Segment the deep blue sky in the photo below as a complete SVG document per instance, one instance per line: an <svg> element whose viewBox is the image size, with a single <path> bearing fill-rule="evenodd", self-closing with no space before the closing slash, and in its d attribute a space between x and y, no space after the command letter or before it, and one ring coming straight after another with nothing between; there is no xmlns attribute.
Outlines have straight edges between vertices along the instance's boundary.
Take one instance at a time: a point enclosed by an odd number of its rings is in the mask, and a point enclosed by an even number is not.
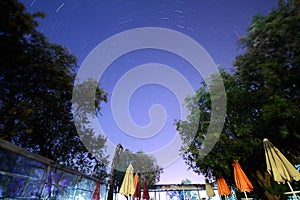
<svg viewBox="0 0 300 200"><path fill-rule="evenodd" d="M236 42L240 36L245 35L252 16L259 13L264 14L269 12L277 6L277 0L268 0L264 1L254 0L196 0L186 1L182 0L172 1L154 1L114 0L110 1L90 0L86 1L80 0L68 0L70 1L56 0L49 1L41 0L23 0L31 11L43 10L46 14L46 18L41 21L40 28L52 41L69 47L72 51L79 59L79 63L84 59L88 52L92 50L97 44L114 34L132 28L148 26L156 26L169 28L183 32L200 42L213 58L215 63L230 67L234 58L237 53L237 47Z"/></svg>
<svg viewBox="0 0 300 200"><path fill-rule="evenodd" d="M251 21L251 17L256 14L266 14L277 7L278 0L189 0L167 0L109 0L105 1L101 0L23 0L30 12L41 11L46 12L46 18L40 20L39 30L43 32L51 41L68 47L77 58L80 66L89 53L100 43L113 35L133 28L150 27L159 27L168 28L183 33L192 38L204 47L215 63L230 69L235 57L243 52L237 46L238 39L246 33ZM168 117L165 125L158 135L146 139L134 138L123 133L115 123L112 114L110 103L104 105L102 115L99 119L105 135L115 144L121 142L125 148L135 151L143 149L147 153L164 147L176 134L175 126L173 125L174 119L179 119L180 105L172 93L166 88L156 84L142 86L133 94L128 105L133 121L141 126L149 124L148 110L151 105L158 103L164 105ZM186 61L171 54L160 50L146 49L142 51L132 52L121 57L114 62L101 78L100 83L108 93L113 93L114 86L121 76L133 67L146 63L159 63L172 66L188 79L195 90L200 87L201 77L191 69ZM183 179L188 178L195 182L204 182L201 177L191 172L186 173L187 168L181 159L165 169L161 179L161 183L180 183Z"/></svg>

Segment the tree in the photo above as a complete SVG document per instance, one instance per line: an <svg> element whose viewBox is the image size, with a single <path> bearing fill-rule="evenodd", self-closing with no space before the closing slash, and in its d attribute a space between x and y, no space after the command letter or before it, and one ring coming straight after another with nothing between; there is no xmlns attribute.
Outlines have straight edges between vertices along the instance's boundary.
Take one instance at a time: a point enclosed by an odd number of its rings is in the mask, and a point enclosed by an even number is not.
<svg viewBox="0 0 300 200"><path fill-rule="evenodd" d="M146 154L141 150L134 154L134 161L132 162L135 167L137 173L140 174L141 179L139 180L141 181L140 183L142 184L144 178L147 182L149 188L150 187L156 184L160 179L160 175L163 171L163 170L158 164L156 160L153 156Z"/></svg>
<svg viewBox="0 0 300 200"><path fill-rule="evenodd" d="M275 199L284 198L283 193L289 190L286 185L279 185L266 173L265 158L262 140L267 138L284 153L292 163L299 164L300 141L300 131L298 126L300 118L300 83L299 79L300 73L300 26L299 22L300 16L300 2L291 0L285 3L281 2L279 7L266 16L254 16L248 34L240 40L240 45L246 50L244 54L237 57L234 63L235 69L230 73L223 71L222 76L225 85L227 98L227 109L224 127L218 141L211 152L205 158L199 157L199 151L206 133L211 111L209 93L204 84L194 96L187 98L186 102L191 114L186 121L177 121L177 128L183 139L185 144L192 144L183 146L182 152L187 164L196 172L204 174L208 177L216 177L223 175L228 183L234 185L233 176L233 170L231 166L233 160L238 160L246 174L248 175L254 186L254 194L262 198ZM199 126L195 135L189 128L193 126Z"/></svg>
<svg viewBox="0 0 300 200"><path fill-rule="evenodd" d="M138 173L140 180L139 178L141 188L143 188L143 184L145 179L147 182L149 188L160 180L160 175L163 171L163 169L158 165L156 160L153 156L146 154L142 151L139 151L135 153L130 152L127 148L120 155L119 160L116 166L116 182L115 182L117 187L120 188L127 168L131 162L134 169L134 173Z"/></svg>
<svg viewBox="0 0 300 200"><path fill-rule="evenodd" d="M0 137L29 150L40 154L61 164L67 165L91 175L96 174L102 178L105 178L107 159L104 153L105 143L106 139L102 135L97 136L83 121L81 130L86 132L86 137L92 138L90 146L97 146L97 152L96 157L86 150L76 129L72 111L72 95L73 85L78 67L76 62L76 57L71 54L70 50L60 45L51 43L44 35L36 30L38 24L35 17L44 17L43 13L29 14L23 4L15 0L9 1L0 1L0 21L1 19L0 32L1 51L0 60L0 96ZM81 113L77 112L75 116L81 117L99 114L101 107L101 103L107 101L107 95L103 89L97 86L94 104L96 108L96 112L88 109L84 107L79 109ZM89 80L76 87L81 89L91 84L95 84L95 80Z"/></svg>
<svg viewBox="0 0 300 200"><path fill-rule="evenodd" d="M227 106L226 119L223 131L218 141L210 153L204 157L200 154L203 147L204 140L207 136L207 130L210 123L211 103L210 95L204 83L202 83L202 87L197 91L195 95L187 97L185 100L186 107L191 112L186 121L177 121L177 130L181 136L184 143L181 149L183 157L186 162L196 173L203 174L210 179L222 174L227 175L231 174L230 168L232 160L237 158L238 151L231 149L234 147L227 142L233 141L229 138L234 137L236 130L240 128L236 125L242 126L238 122L242 115L240 112L240 116L237 116L228 108L233 104L242 110L237 103L236 99L231 98L231 94L235 94L240 91L232 76L223 70L221 73L226 90L227 100ZM224 154L229 151L231 152L226 154ZM245 104L241 104L242 107Z"/></svg>

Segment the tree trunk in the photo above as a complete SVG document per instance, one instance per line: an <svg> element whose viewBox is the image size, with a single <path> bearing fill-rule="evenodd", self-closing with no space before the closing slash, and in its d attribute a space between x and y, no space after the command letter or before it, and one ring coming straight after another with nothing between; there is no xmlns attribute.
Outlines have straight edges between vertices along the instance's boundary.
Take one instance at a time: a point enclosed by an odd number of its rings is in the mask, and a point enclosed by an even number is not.
<svg viewBox="0 0 300 200"><path fill-rule="evenodd" d="M107 197L107 200L113 200L113 194L115 178L115 166L116 166L120 155L123 149L122 145L120 144L118 144L116 148L114 157L112 162L111 169L111 173L109 185L109 189Z"/></svg>
<svg viewBox="0 0 300 200"><path fill-rule="evenodd" d="M256 173L258 180L259 185L263 188L264 188L264 194L268 200L279 200L280 198L280 196L279 195L268 193L270 192L265 189L266 188L270 188L271 186L270 177L269 173L265 172L264 173L264 177L258 169L256 172Z"/></svg>

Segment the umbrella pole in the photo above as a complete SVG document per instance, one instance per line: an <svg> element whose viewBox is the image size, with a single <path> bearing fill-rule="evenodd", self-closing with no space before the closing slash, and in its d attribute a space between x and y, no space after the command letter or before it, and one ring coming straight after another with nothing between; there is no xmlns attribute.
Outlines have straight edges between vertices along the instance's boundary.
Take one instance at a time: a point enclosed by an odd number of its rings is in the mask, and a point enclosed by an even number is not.
<svg viewBox="0 0 300 200"><path fill-rule="evenodd" d="M197 187L198 199L200 200L201 199L200 196L199 189Z"/></svg>
<svg viewBox="0 0 300 200"><path fill-rule="evenodd" d="M248 200L248 198L245 190L244 192L245 196L247 200Z"/></svg>
<svg viewBox="0 0 300 200"><path fill-rule="evenodd" d="M290 182L287 181L287 183L295 199L297 200L296 194L295 193L290 183Z"/></svg>

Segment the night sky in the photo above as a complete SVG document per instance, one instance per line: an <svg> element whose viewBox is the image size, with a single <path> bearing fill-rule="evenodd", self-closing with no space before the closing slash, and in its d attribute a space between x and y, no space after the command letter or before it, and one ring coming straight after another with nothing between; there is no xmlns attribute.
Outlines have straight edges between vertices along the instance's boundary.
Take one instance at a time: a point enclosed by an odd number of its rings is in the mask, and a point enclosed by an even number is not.
<svg viewBox="0 0 300 200"><path fill-rule="evenodd" d="M202 46L216 65L220 65L230 70L236 56L244 52L238 48L237 42L240 37L246 35L252 16L256 14L266 15L273 9L277 7L278 0L192 0L188 1L182 0L152 0L111 0L107 1L99 0L70 0L66 1L60 0L22 0L30 12L43 11L47 14L45 19L39 19L40 25L37 29L42 32L53 42L68 47L73 54L77 56L79 66L83 66L85 62L89 63L89 55L95 53L95 48L114 35L137 28L152 27L165 28L185 35L194 40ZM159 77L172 80L179 91L185 90L177 80L181 75L186 78L193 90L197 90L203 77L194 69L191 63L179 56L160 49L146 48L128 52L120 56L107 66L99 78L100 84L108 93L112 95L111 100L116 102L115 107L110 102L103 105L102 116L98 117L100 130L95 128L96 133L102 132L113 146L121 142L124 147L134 152L140 150L148 153L159 152L169 146L176 134L174 120L181 118L181 102L177 98L174 89L158 83ZM194 183L204 183L204 178L188 170L181 158L175 162L163 163L164 172L161 176L161 183L180 183L183 179L188 178ZM161 104L165 110L154 110L154 120L149 115L150 106ZM124 100L125 109L114 111ZM114 44L110 44L107 48L122 44L116 39ZM133 87L132 91L128 89L131 84L138 84L139 87ZM147 131L136 134L134 129ZM128 40L128 45L132 44L135 37ZM126 119L126 108L131 118ZM120 118L119 123L115 121L116 116ZM123 85L118 91L116 85ZM113 149L107 153L112 156ZM151 120L159 123L153 125ZM133 70L136 69L143 69L139 72ZM99 64L101 60L92 62ZM126 124L128 120L134 123ZM123 99L127 95L130 99ZM156 79L151 81L151 76ZM113 100L114 95L118 100ZM171 42L166 39L166 43ZM164 154L159 160L164 158ZM184 46L185 44L177 43Z"/></svg>

